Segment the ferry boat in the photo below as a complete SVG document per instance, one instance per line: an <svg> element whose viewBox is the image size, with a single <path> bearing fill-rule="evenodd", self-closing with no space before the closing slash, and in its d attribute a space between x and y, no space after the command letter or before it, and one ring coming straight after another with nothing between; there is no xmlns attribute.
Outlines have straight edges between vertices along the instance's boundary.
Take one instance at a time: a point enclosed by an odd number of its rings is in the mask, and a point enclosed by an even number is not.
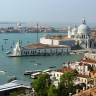
<svg viewBox="0 0 96 96"><path fill-rule="evenodd" d="M6 54L10 54L12 52L8 51L7 50Z"/></svg>
<svg viewBox="0 0 96 96"><path fill-rule="evenodd" d="M31 78L34 79L36 79L41 73L42 75L42 72L39 72L31 74Z"/></svg>
<svg viewBox="0 0 96 96"><path fill-rule="evenodd" d="M32 71L26 71L25 70L24 75L30 75L37 72L42 72L42 70L36 70Z"/></svg>

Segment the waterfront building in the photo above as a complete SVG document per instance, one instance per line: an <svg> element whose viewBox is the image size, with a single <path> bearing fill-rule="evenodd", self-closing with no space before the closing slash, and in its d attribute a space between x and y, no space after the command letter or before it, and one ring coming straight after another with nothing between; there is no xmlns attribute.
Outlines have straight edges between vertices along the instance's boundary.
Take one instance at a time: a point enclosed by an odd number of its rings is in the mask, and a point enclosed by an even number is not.
<svg viewBox="0 0 96 96"><path fill-rule="evenodd" d="M58 37L60 36L55 36L47 34L46 34L41 38L40 39L40 43L45 44L58 45L66 45L71 46L69 47L75 46L75 40L73 40L69 38L66 36Z"/></svg>
<svg viewBox="0 0 96 96"><path fill-rule="evenodd" d="M22 47L22 44L20 42L20 40L19 40L16 45L16 46L13 50L13 55L11 56L24 56L31 55L29 56L34 55L32 56L37 55L47 55L56 54L56 55L64 53L68 53L72 50L71 49L69 46L65 45L55 45L43 44L39 43L26 46Z"/></svg>
<svg viewBox="0 0 96 96"><path fill-rule="evenodd" d="M17 28L20 33L24 33L25 31L25 27L21 26L21 23L17 23L16 28L16 30Z"/></svg>
<svg viewBox="0 0 96 96"><path fill-rule="evenodd" d="M82 21L82 24L77 28L75 23L74 28L70 28L72 27L69 25L68 30L68 37L71 39L75 40L77 46L78 45L80 47L85 49L86 48L93 48L94 46L94 41L91 35L90 29L86 24L86 22L84 18Z"/></svg>
<svg viewBox="0 0 96 96"><path fill-rule="evenodd" d="M94 53L85 53L84 56L84 58L94 60L96 60L96 54Z"/></svg>

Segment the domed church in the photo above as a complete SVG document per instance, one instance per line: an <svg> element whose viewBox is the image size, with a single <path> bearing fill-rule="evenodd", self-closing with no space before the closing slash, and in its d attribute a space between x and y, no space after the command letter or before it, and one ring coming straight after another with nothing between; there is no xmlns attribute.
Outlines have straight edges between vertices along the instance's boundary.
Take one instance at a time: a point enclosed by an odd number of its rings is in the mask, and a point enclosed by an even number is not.
<svg viewBox="0 0 96 96"><path fill-rule="evenodd" d="M75 45L77 45L82 48L93 48L94 46L94 39L93 41L92 37L90 33L90 29L86 24L86 22L84 18L82 21L82 24L77 28L75 23L74 28L70 28L72 27L69 25L68 30L68 38L75 40Z"/></svg>

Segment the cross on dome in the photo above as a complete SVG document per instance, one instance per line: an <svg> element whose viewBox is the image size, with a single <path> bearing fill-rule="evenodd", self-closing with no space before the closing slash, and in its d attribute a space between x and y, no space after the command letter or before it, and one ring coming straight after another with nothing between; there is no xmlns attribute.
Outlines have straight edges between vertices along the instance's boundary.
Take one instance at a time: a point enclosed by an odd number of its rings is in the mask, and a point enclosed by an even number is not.
<svg viewBox="0 0 96 96"><path fill-rule="evenodd" d="M86 18L82 19L82 24L86 25L86 20L85 19Z"/></svg>

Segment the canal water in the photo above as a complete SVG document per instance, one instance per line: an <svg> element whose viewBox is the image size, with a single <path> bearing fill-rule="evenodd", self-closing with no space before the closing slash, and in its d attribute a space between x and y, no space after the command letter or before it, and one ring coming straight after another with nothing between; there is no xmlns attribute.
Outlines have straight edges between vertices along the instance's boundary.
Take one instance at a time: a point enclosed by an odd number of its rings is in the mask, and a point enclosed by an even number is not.
<svg viewBox="0 0 96 96"><path fill-rule="evenodd" d="M56 68L54 68L54 69L62 67L64 62L71 61L75 61L80 59L83 58L83 54L70 55L56 56L55 55L51 56L33 56L17 57L7 57L6 53L7 51L11 51L12 53L14 46L15 48L15 45L18 41L18 39L22 40L22 46L24 46L36 43L36 33L6 33L4 34L0 34L0 70L6 70L6 73L4 73L0 72L0 84L3 84L8 82L8 80L14 76L15 76L20 79L30 81L32 81L32 79L30 79L30 76L25 76L23 75L24 71L29 70L45 70L49 68L49 66L56 66ZM57 35L61 34L63 35L67 33L48 33L51 35ZM41 37L46 33L39 33L39 38ZM34 65L37 63L39 62L42 64L40 65ZM30 60L34 60L36 62L30 62ZM3 51L2 49L2 45L4 49ZM4 39L9 39L7 40L2 40Z"/></svg>

